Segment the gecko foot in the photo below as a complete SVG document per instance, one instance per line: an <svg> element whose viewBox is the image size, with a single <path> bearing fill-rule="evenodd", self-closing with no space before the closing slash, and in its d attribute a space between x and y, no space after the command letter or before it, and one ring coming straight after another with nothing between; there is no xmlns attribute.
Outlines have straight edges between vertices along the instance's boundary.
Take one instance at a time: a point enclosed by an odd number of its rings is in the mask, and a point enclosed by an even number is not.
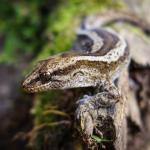
<svg viewBox="0 0 150 150"><path fill-rule="evenodd" d="M81 129L84 133L90 136L91 135L92 135L94 128L97 117L97 112L94 107L94 106L93 102L92 104L93 96L90 96L86 95L82 98L84 99L81 99L78 101L77 102L78 107L76 111L76 117L79 122Z"/></svg>
<svg viewBox="0 0 150 150"><path fill-rule="evenodd" d="M100 93L95 94L97 95L91 96L85 95L82 99L78 100L77 103L78 106L76 112L76 117L80 127L83 132L88 135L92 135L93 133L93 131L97 123L98 111L100 109L106 109L113 106L119 101L120 95L118 93L116 94L108 92L102 92Z"/></svg>

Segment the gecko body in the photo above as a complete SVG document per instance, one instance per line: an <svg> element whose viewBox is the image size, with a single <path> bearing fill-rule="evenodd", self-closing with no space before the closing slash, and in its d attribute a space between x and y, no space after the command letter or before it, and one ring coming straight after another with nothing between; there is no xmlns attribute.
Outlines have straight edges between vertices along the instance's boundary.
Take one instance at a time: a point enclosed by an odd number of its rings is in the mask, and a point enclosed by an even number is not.
<svg viewBox="0 0 150 150"><path fill-rule="evenodd" d="M30 92L34 92L45 91L55 89L66 89L82 87L95 87L98 92L94 95L90 96L87 95L85 96L77 102L78 106L76 113L77 118L80 122L82 130L88 135L92 135L94 127L93 121L97 119L93 111L100 108L113 106L117 102L118 102L121 96L121 92L120 92L115 84L115 80L119 77L122 69L127 66L130 60L128 45L126 41L120 36L112 30L106 28L100 27L108 23L119 19L133 23L141 27L144 32L149 33L149 29L147 29L145 24L131 15L127 15L123 14L120 15L116 12L112 12L108 15L106 13L101 16L96 15L94 16L87 17L82 24L82 26L77 32L77 38L75 42L71 51L53 56L45 60L40 61L35 67L32 72L28 75L23 83L23 87L26 91Z"/></svg>

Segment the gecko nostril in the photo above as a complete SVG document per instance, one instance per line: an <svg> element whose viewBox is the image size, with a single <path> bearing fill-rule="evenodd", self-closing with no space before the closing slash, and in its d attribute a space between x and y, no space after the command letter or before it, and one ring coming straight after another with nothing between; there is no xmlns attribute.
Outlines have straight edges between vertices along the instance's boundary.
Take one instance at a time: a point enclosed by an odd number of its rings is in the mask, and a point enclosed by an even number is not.
<svg viewBox="0 0 150 150"><path fill-rule="evenodd" d="M28 82L26 80L22 82L21 86L24 90L26 87Z"/></svg>
<svg viewBox="0 0 150 150"><path fill-rule="evenodd" d="M24 83L22 83L22 88L25 89L26 87Z"/></svg>

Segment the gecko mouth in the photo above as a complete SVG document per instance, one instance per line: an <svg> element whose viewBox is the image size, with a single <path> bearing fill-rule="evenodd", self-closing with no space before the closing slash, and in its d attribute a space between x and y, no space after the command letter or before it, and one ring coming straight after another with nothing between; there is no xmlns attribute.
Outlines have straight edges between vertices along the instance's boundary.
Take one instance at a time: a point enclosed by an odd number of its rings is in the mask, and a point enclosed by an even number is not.
<svg viewBox="0 0 150 150"><path fill-rule="evenodd" d="M42 84L39 80L35 80L31 82L33 83L31 84L24 84L23 82L22 86L23 88L26 92L33 93L43 91L45 91L49 89L47 88L49 85L49 83L45 84Z"/></svg>
<svg viewBox="0 0 150 150"><path fill-rule="evenodd" d="M42 79L38 76L31 80L31 79L29 80L28 78L23 82L22 87L24 90L30 93L40 92L49 90L50 89L57 89L62 87L62 84L60 80L55 80L47 82L44 82L40 80Z"/></svg>

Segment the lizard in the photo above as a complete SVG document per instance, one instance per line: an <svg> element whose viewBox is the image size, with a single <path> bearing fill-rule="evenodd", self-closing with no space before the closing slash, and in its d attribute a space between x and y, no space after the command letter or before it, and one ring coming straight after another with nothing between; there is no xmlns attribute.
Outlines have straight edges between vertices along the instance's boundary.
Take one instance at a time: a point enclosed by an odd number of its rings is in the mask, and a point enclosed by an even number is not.
<svg viewBox="0 0 150 150"><path fill-rule="evenodd" d="M121 96L121 91L117 88L116 81L120 74L123 68L128 67L130 60L130 53L128 45L125 39L124 39L118 34L114 31L110 29L103 27L111 22L120 21L124 21L139 26L148 36L150 33L150 29L148 23L128 13L114 11L110 11L105 13L94 15L84 18L82 22L80 27L77 32L77 39L73 47L69 52L64 53L51 56L47 59L39 61L31 73L27 76L22 85L25 90L32 93L56 89L66 89L82 87L93 87L97 90L94 96L86 95L82 97L84 98L78 100L77 103L78 107L76 111L76 117L80 122L82 130L90 137L93 133L94 127L94 123L93 123L97 116L92 112L96 109L105 108L114 106L120 100ZM93 125L88 125L91 123Z"/></svg>

